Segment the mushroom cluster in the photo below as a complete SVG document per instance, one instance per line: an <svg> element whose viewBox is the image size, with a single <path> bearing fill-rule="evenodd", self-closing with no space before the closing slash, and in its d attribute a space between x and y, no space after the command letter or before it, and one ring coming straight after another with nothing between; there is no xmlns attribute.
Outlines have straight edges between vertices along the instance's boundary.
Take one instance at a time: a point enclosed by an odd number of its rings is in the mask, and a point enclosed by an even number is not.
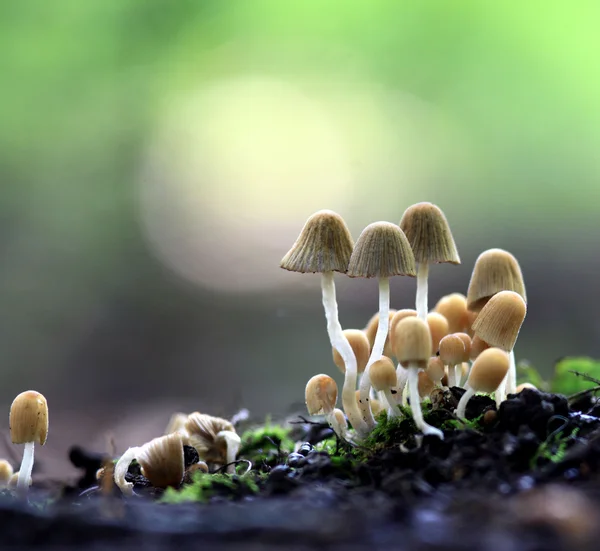
<svg viewBox="0 0 600 551"><path fill-rule="evenodd" d="M525 287L520 266L513 254L500 249L491 249L482 253L476 261L466 295L456 292L440 298L431 312L428 307L428 277L430 264L442 263L459 264L460 258L447 220L440 207L424 202L410 206L404 213L398 225L387 222L376 222L366 226L354 245L349 229L340 215L328 210L319 211L309 218L292 248L282 259L280 266L289 271L321 274L322 298L334 362L345 376L341 397L343 411L336 408L337 384L325 373L313 377L306 386L305 399L310 415L322 414L340 438L355 444L365 438L376 425L375 418L383 408L390 417L404 415L400 405L409 405L415 425L424 434L443 438L443 432L425 421L421 406L437 388L460 387L465 389L456 412L457 417L464 417L468 401L476 392L494 394L497 406L510 394L517 392L514 347L527 310ZM379 287L379 308L363 330L341 328L335 290L334 271L352 277L377 278ZM417 277L415 308L391 309L389 278L394 276Z"/></svg>

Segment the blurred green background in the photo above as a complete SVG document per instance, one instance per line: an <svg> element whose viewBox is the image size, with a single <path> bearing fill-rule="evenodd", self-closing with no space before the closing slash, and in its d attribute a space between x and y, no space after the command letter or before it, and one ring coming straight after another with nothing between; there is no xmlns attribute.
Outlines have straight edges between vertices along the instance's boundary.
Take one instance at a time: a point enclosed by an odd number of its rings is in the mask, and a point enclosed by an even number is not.
<svg viewBox="0 0 600 551"><path fill-rule="evenodd" d="M175 408L227 415L244 405L256 416L284 414L302 402L305 381L318 371L334 374L316 277L285 273L277 265L311 212L324 207L344 215L356 239L362 228L374 220L398 221L407 205L428 199L443 208L449 220L464 264L431 269L430 304L449 291L465 292L474 260L484 248L505 247L520 259L528 287L529 311L515 352L547 373L561 354L600 355L597 289L599 269L600 147L600 2L542 2L287 0L25 0L0 3L0 354L3 377L0 398L7 414L12 397L28 387L44 392L50 405L51 429L45 461L50 472L69 442L77 441L103 449L106 430L115 432L119 450L156 435ZM344 327L362 327L377 307L377 284L338 277L340 312ZM392 282L392 307L413 306L414 281Z"/></svg>

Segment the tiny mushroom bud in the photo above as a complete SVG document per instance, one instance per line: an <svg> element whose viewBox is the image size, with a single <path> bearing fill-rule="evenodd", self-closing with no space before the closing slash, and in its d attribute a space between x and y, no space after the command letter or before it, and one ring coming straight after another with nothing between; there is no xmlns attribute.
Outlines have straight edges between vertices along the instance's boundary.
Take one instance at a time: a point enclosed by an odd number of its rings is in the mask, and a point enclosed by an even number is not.
<svg viewBox="0 0 600 551"><path fill-rule="evenodd" d="M9 484L10 480L13 475L13 469L10 463L6 460L2 459L0 462L0 488L5 487Z"/></svg>
<svg viewBox="0 0 600 551"><path fill-rule="evenodd" d="M450 333L458 333L464 331L467 327L468 320L467 301L466 297L459 293L454 293L440 298L434 310L445 317L448 321Z"/></svg>
<svg viewBox="0 0 600 551"><path fill-rule="evenodd" d="M509 366L509 357L506 352L498 348L489 348L481 353L474 363L469 374L466 385L466 390L459 402L456 412L457 417L464 418L467 404L471 397L477 392L486 393L491 393L495 391L502 382L508 372Z"/></svg>
<svg viewBox="0 0 600 551"><path fill-rule="evenodd" d="M448 323L444 316L436 312L431 312L425 317L431 334L432 342L432 350L436 353L439 349L439 344L442 339L450 333Z"/></svg>
<svg viewBox="0 0 600 551"><path fill-rule="evenodd" d="M459 370L465 354L465 347L463 341L459 336L453 334L443 337L439 344L439 356L446 366L448 366L449 386L452 387L457 385L457 376L460 378Z"/></svg>
<svg viewBox="0 0 600 551"><path fill-rule="evenodd" d="M356 357L357 363L357 372L362 373L366 367L370 352L370 345L367 337L362 330L352 329L346 329L343 332L349 343ZM345 373L345 364L343 358L335 348L332 348L333 360L335 364L342 373Z"/></svg>
<svg viewBox="0 0 600 551"><path fill-rule="evenodd" d="M384 356L371 365L371 382L375 390L384 394L390 408L393 417L401 416L401 412L391 391L395 389L397 381L396 376L396 370L391 360L388 357Z"/></svg>
<svg viewBox="0 0 600 551"><path fill-rule="evenodd" d="M18 478L17 489L21 491L26 491L31 483L31 476L34 460L34 443L44 444L47 438L48 426L48 407L45 397L38 392L31 390L19 394L14 400L11 406L9 421L12 443L25 445L23 458Z"/></svg>
<svg viewBox="0 0 600 551"><path fill-rule="evenodd" d="M428 269L430 263L445 263L460 264L460 260L453 237L444 213L437 206L427 202L423 202L411 206L404 213L399 225L405 234L412 248L417 266L417 285L416 308L419 318L425 321L428 309L427 289L428 283Z"/></svg>

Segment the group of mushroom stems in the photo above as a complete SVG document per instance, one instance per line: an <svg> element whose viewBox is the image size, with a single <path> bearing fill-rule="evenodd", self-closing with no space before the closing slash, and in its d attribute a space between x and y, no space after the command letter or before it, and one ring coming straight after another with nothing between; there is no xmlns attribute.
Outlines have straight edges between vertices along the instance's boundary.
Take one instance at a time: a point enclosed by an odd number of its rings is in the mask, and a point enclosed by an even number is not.
<svg viewBox="0 0 600 551"><path fill-rule="evenodd" d="M355 244L343 219L333 211L319 211L309 218L293 246L281 261L281 267L290 271L321 274L322 299L334 362L344 374L341 409L336 408L338 389L332 377L322 373L312 377L306 386L305 399L309 415L323 415L337 435L349 443L357 443L366 438L376 425L376 417L385 410L388 417L401 417L408 404L416 427L424 434L443 438L443 431L425 422L421 406L434 390L460 386L465 389L454 414L463 420L468 402L477 393L494 394L497 405L523 388L516 385L516 367L513 349L526 314L526 295L521 269L515 257L503 249L491 249L483 252L476 261L466 295L455 293L442 297L432 311L428 310L428 284L429 265L439 263L459 264L460 260L449 225L441 209L430 203L419 203L407 209L398 225L387 222L375 222L364 229ZM343 329L339 321L334 279L334 271L352 277L377 278L379 286L379 309L363 330ZM389 278L395 276L417 277L415 309L390 310Z"/></svg>

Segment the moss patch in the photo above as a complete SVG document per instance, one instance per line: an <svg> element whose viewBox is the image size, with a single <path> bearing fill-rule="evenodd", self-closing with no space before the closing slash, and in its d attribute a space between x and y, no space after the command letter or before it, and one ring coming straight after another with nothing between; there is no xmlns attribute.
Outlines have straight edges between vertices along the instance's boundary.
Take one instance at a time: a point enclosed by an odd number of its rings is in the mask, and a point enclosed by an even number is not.
<svg viewBox="0 0 600 551"><path fill-rule="evenodd" d="M291 429L279 425L271 424L268 420L265 425L244 432L241 437L242 443L239 454L239 458L249 460L252 464L254 469L261 471L267 471L271 468L283 462L286 456L294 450L294 442L290 435Z"/></svg>
<svg viewBox="0 0 600 551"><path fill-rule="evenodd" d="M159 501L163 503L173 504L187 502L208 502L212 497L221 496L231 499L236 499L256 494L259 492L259 484L261 477L252 472L242 476L225 474L211 474L198 472L194 474L192 483L184 486L180 489L168 488L164 493Z"/></svg>

